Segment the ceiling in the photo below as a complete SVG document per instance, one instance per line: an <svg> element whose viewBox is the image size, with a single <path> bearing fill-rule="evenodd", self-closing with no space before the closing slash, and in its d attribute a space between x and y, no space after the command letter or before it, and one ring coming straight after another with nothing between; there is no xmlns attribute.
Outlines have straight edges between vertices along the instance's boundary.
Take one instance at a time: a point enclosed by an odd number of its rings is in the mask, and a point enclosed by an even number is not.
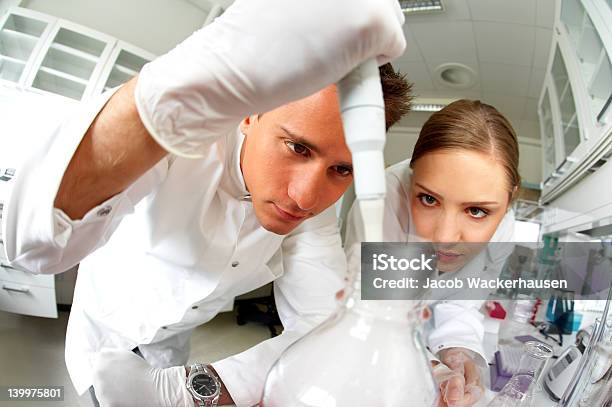
<svg viewBox="0 0 612 407"><path fill-rule="evenodd" d="M539 138L539 131L537 113L537 103L542 86L551 45L555 0L445 0L445 12L426 14L407 14L404 29L407 40L407 49L404 55L394 62L395 66L414 83L416 96L428 98L462 98L479 99L496 107L509 119L521 137ZM476 72L476 82L470 89L458 90L436 82L434 71L440 64L452 62L464 64ZM412 113L399 125L420 127L430 114L427 113Z"/></svg>

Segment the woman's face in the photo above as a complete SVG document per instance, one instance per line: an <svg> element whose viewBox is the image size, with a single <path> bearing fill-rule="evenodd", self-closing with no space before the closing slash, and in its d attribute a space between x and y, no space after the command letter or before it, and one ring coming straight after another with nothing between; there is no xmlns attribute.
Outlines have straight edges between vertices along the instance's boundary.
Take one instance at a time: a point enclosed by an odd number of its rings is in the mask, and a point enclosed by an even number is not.
<svg viewBox="0 0 612 407"><path fill-rule="evenodd" d="M509 198L506 174L502 165L492 155L458 149L456 150L440 150L427 153L414 162L410 190L410 202L413 221L418 238L435 243L438 257L438 269L445 271L455 270L466 262L481 250L484 245L460 243L488 243L508 210Z"/></svg>

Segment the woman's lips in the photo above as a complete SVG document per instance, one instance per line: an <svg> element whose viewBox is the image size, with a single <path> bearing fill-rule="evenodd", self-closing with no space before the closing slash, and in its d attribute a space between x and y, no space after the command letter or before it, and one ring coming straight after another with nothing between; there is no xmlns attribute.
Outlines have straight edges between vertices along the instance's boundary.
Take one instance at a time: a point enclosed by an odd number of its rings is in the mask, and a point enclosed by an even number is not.
<svg viewBox="0 0 612 407"><path fill-rule="evenodd" d="M448 252L438 250L437 252L436 250L436 255L439 262L446 262L446 263L455 261L462 256L460 253Z"/></svg>
<svg viewBox="0 0 612 407"><path fill-rule="evenodd" d="M280 208L280 207L273 203L274 208L275 208L277 213L280 218L286 221L296 222L297 221L303 220L306 216L304 215L298 216L284 210Z"/></svg>

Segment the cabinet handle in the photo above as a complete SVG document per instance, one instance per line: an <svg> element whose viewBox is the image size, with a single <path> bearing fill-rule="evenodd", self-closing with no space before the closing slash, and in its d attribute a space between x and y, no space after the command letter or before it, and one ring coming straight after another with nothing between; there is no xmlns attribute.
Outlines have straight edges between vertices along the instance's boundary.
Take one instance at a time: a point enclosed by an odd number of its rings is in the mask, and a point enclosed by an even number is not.
<svg viewBox="0 0 612 407"><path fill-rule="evenodd" d="M3 284L2 288L7 291L10 291L22 293L29 293L30 291L28 288L22 287L21 288L11 287L4 285Z"/></svg>

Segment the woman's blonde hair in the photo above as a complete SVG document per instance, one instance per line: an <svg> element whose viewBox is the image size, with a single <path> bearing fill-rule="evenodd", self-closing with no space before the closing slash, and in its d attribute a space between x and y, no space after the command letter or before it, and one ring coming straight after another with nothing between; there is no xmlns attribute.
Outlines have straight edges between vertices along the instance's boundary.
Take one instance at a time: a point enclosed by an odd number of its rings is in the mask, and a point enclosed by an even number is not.
<svg viewBox="0 0 612 407"><path fill-rule="evenodd" d="M495 157L503 166L507 177L507 183L511 201L516 197L520 182L520 177L518 169L519 161L519 151L516 133L507 119L495 108L479 101L465 100L466 99L453 102L441 110L433 114L422 127L414 149L410 165L412 167L417 160L428 153L439 150L461 149L489 154Z"/></svg>

